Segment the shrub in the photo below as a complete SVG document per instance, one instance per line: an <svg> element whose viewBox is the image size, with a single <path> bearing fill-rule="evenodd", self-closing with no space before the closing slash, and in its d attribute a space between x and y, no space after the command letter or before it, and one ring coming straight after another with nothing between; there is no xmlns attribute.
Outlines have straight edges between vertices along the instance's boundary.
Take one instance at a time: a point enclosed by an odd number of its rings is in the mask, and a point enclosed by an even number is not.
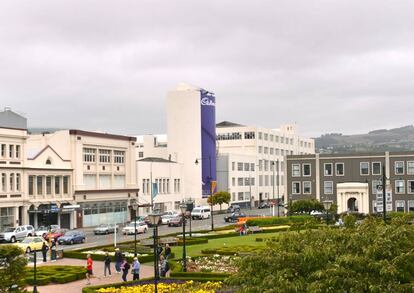
<svg viewBox="0 0 414 293"><path fill-rule="evenodd" d="M346 215L344 218L344 226L347 228L354 228L356 224L357 219L355 215L349 214L351 215Z"/></svg>
<svg viewBox="0 0 414 293"><path fill-rule="evenodd" d="M72 282L77 280L84 279L86 271L84 267L78 266L44 266L37 268L37 285L45 285L53 283L62 284ZM33 268L26 268L26 274L25 283L29 285L34 285Z"/></svg>
<svg viewBox="0 0 414 293"><path fill-rule="evenodd" d="M295 215L297 216L283 217L273 217L261 218L251 219L247 221L247 225L250 226L257 226L264 227L268 226L287 225L291 225L295 223L304 223L307 221L314 221L314 217L313 217L309 215Z"/></svg>
<svg viewBox="0 0 414 293"><path fill-rule="evenodd" d="M186 237L186 245L206 244L208 243L208 239L206 238L190 238ZM181 237L178 242L178 245L181 246L183 245L183 240Z"/></svg>
<svg viewBox="0 0 414 293"><path fill-rule="evenodd" d="M14 245L0 245L0 261L1 265L0 270L0 292L8 292L12 285L18 285L18 290L23 292L24 286L22 280L24 280L25 272L25 266L27 265L27 261L23 255L24 253L22 249Z"/></svg>

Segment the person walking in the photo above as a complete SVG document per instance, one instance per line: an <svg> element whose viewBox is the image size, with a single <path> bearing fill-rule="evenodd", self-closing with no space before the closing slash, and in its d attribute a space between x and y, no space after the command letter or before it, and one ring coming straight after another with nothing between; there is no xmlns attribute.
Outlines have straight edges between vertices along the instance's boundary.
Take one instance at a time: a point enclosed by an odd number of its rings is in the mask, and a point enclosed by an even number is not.
<svg viewBox="0 0 414 293"><path fill-rule="evenodd" d="M109 276L111 276L111 270L110 266L111 262L111 259L108 252L107 251L104 259L104 277L108 276L107 275L107 271L109 272Z"/></svg>
<svg viewBox="0 0 414 293"><path fill-rule="evenodd" d="M125 282L127 282L127 278L128 272L130 268L130 264L128 262L126 258L125 257L121 265L122 273L122 280Z"/></svg>
<svg viewBox="0 0 414 293"><path fill-rule="evenodd" d="M139 280L140 266L140 265L139 261L137 257L135 257L133 262L132 267L133 280L136 281L134 280Z"/></svg>
<svg viewBox="0 0 414 293"><path fill-rule="evenodd" d="M57 255L56 256L57 251L57 247L55 239L52 239L51 250L51 261L54 262L56 261Z"/></svg>
<svg viewBox="0 0 414 293"><path fill-rule="evenodd" d="M87 285L89 285L91 284L90 281L91 276L92 278L93 272L93 261L90 254L88 254L87 257L87 262L86 267L87 271L86 275L87 281Z"/></svg>
<svg viewBox="0 0 414 293"><path fill-rule="evenodd" d="M168 260L171 255L171 249L168 243L167 243L165 247L165 252L164 252L166 260L167 258Z"/></svg>
<svg viewBox="0 0 414 293"><path fill-rule="evenodd" d="M47 261L47 253L48 247L46 243L44 242L43 242L41 250L42 251L43 261L45 264Z"/></svg>
<svg viewBox="0 0 414 293"><path fill-rule="evenodd" d="M121 273L121 264L123 259L122 254L119 248L116 248L115 251L115 269L117 274Z"/></svg>
<svg viewBox="0 0 414 293"><path fill-rule="evenodd" d="M165 257L161 255L160 258L160 265L161 277L166 277L167 272L169 271L169 267L168 260L164 258Z"/></svg>

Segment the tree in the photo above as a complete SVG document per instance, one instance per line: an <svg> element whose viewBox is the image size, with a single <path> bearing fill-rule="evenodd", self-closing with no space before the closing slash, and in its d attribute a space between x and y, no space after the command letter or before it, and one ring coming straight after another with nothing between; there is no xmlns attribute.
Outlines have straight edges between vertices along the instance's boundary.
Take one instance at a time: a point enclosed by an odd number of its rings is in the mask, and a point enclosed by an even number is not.
<svg viewBox="0 0 414 293"><path fill-rule="evenodd" d="M220 206L220 211L222 208L222 204L227 203L225 204L229 204L231 199L231 196L229 192L224 191L220 191L214 194L214 195L216 198L216 204L219 204Z"/></svg>
<svg viewBox="0 0 414 293"><path fill-rule="evenodd" d="M14 285L17 285L19 289L18 292L23 292L25 287L26 268L27 261L24 257L24 251L20 248L16 246L12 245L0 245L0 292L10 292L10 288Z"/></svg>
<svg viewBox="0 0 414 293"><path fill-rule="evenodd" d="M333 292L413 292L414 284L414 225L409 225L406 219L393 219L392 224L386 225L379 220L369 217L362 224L350 229L340 229L328 228L308 230L304 232L292 232L283 234L268 241L266 249L256 255L243 258L238 265L238 273L229 278L228 284L239 287L240 292Z"/></svg>
<svg viewBox="0 0 414 293"><path fill-rule="evenodd" d="M310 214L312 210L313 211L324 211L324 207L322 203L314 199L310 200L302 200L294 201L293 203L289 204L289 210L290 214L295 213L305 213Z"/></svg>

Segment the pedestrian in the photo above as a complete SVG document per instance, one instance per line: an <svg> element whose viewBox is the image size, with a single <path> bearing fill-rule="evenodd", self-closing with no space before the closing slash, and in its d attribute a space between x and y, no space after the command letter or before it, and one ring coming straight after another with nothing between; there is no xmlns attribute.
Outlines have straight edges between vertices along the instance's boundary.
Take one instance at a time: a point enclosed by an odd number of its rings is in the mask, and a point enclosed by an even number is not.
<svg viewBox="0 0 414 293"><path fill-rule="evenodd" d="M104 275L106 278L107 274L106 275L107 271L109 272L109 276L111 276L111 270L110 266L111 262L111 259L108 252L107 251L104 259Z"/></svg>
<svg viewBox="0 0 414 293"><path fill-rule="evenodd" d="M43 241L42 247L41 249L43 258L43 262L47 262L47 255L48 245Z"/></svg>
<svg viewBox="0 0 414 293"><path fill-rule="evenodd" d="M135 257L133 262L132 267L133 280L136 281L134 280L139 280L140 267L140 263L137 257Z"/></svg>
<svg viewBox="0 0 414 293"><path fill-rule="evenodd" d="M166 277L167 272L169 271L169 266L167 258L166 260L161 254L160 259L160 265L161 277Z"/></svg>
<svg viewBox="0 0 414 293"><path fill-rule="evenodd" d="M130 268L130 264L128 262L126 258L124 258L122 264L121 263L121 268L123 273L122 274L122 280L125 282L127 282L127 278L128 272Z"/></svg>
<svg viewBox="0 0 414 293"><path fill-rule="evenodd" d="M240 234L240 236L243 236L244 232L244 225L240 226L239 230Z"/></svg>
<svg viewBox="0 0 414 293"><path fill-rule="evenodd" d="M117 274L121 273L121 264L123 259L122 258L122 254L119 248L116 248L115 251L115 269Z"/></svg>
<svg viewBox="0 0 414 293"><path fill-rule="evenodd" d="M57 257L56 253L57 251L57 247L55 239L52 239L51 250L51 261L54 262L56 261L56 257Z"/></svg>
<svg viewBox="0 0 414 293"><path fill-rule="evenodd" d="M88 254L87 257L87 262L86 267L87 271L86 275L87 281L87 285L89 285L91 284L90 281L91 276L92 278L93 272L93 262L90 254Z"/></svg>
<svg viewBox="0 0 414 293"><path fill-rule="evenodd" d="M167 243L165 247L165 253L164 251L165 255L165 258L168 259L171 255L171 249L168 243Z"/></svg>

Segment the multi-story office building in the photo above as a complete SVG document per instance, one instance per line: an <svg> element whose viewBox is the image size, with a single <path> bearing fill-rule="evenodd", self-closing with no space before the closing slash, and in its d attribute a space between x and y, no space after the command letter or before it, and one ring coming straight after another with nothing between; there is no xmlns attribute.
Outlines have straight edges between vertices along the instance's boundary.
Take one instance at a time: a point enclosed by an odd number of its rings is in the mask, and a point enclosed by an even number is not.
<svg viewBox="0 0 414 293"><path fill-rule="evenodd" d="M246 126L229 122L218 123L216 128L217 136L218 168L217 172L218 180L218 189L228 191L231 195L232 203L236 203L242 206L258 205L261 201L267 201L271 199L283 198L285 193L284 178L285 156L296 154L314 154L315 150L314 139L300 137L296 129L296 125L284 125L277 129L269 129L253 126Z"/></svg>
<svg viewBox="0 0 414 293"><path fill-rule="evenodd" d="M41 202L46 198L53 197L54 201L53 205L57 206L59 213L64 212L64 203L72 205L76 203L79 207L72 211L69 221L75 221L70 226L81 227L95 226L101 223L115 223L126 222L130 217L131 200L137 200L139 191L136 180L135 149L136 138L126 136L77 130L64 130L49 134L30 135L27 141L27 149L34 153L34 157L39 156L44 149L53 150L60 159L50 157L50 165L67 163L71 168L71 176L64 170L56 169L41 176L34 174L32 189ZM67 192L71 194L70 200L63 200L59 197ZM72 187L65 188L66 182ZM35 154L40 148L40 152Z"/></svg>
<svg viewBox="0 0 414 293"><path fill-rule="evenodd" d="M414 211L414 152L388 152L384 153L374 153L348 154L344 155L336 154L331 155L325 154L288 156L286 169L287 175L287 199L292 200L313 198L322 201L330 201L337 204L339 213L353 211L368 214L382 211L382 183L383 173L385 168L387 198L386 207L387 211Z"/></svg>

